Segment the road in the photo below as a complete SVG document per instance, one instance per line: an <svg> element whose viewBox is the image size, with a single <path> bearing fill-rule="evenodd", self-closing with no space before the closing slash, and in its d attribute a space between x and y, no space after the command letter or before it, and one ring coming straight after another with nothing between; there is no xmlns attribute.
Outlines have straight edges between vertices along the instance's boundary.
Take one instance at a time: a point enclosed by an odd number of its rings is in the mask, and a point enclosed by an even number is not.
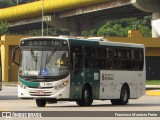
<svg viewBox="0 0 160 120"><path fill-rule="evenodd" d="M128 105L116 106L111 105L110 101L103 101L95 100L92 106L88 107L80 107L74 102L59 102L56 104L47 104L46 107L42 108L37 107L35 101L32 99L19 99L17 96L17 87L13 86L3 86L3 90L1 91L0 92L0 111L37 111L35 112L42 111L160 111L160 96L149 96L145 95L139 99L131 100L130 100Z"/></svg>

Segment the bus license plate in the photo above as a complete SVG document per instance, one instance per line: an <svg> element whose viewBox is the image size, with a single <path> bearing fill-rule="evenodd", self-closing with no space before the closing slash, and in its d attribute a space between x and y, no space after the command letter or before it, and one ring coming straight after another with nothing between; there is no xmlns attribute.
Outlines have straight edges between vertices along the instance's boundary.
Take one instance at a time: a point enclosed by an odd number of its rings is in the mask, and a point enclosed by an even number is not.
<svg viewBox="0 0 160 120"><path fill-rule="evenodd" d="M42 91L36 91L36 95L44 95L46 94Z"/></svg>
<svg viewBox="0 0 160 120"><path fill-rule="evenodd" d="M40 86L43 87L53 87L54 85L54 83L48 82L44 82L40 83Z"/></svg>

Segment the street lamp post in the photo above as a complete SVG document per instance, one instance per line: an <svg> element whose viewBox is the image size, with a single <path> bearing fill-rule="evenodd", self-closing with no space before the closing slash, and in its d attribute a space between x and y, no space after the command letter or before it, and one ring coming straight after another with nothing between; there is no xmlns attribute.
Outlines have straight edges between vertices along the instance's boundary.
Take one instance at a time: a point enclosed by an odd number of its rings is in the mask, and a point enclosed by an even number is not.
<svg viewBox="0 0 160 120"><path fill-rule="evenodd" d="M42 35L43 37L44 25L43 21L44 13L44 0L42 0Z"/></svg>

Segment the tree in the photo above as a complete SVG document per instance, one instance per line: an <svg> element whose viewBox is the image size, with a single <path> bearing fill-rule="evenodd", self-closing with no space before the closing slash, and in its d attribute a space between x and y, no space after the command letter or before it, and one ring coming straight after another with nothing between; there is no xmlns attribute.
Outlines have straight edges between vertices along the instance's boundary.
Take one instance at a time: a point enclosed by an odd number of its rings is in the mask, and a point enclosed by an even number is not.
<svg viewBox="0 0 160 120"><path fill-rule="evenodd" d="M19 1L18 4L25 4L26 3L36 1L34 0L17 0Z"/></svg>
<svg viewBox="0 0 160 120"><path fill-rule="evenodd" d="M17 0L19 1L15 0L0 0L0 8L11 7L12 6L16 6L18 1L18 4L24 4L30 2L34 2L36 0Z"/></svg>
<svg viewBox="0 0 160 120"><path fill-rule="evenodd" d="M128 34L128 30L134 29L139 30L140 30L144 37L151 37L151 16L146 16L146 17L130 18L126 18L111 20L107 20L107 22L102 26L98 29L96 31L96 29L88 31L84 31L82 32L82 36L106 36L117 37L115 36L126 37Z"/></svg>
<svg viewBox="0 0 160 120"><path fill-rule="evenodd" d="M16 5L16 0L0 0L0 8L3 8Z"/></svg>
<svg viewBox="0 0 160 120"><path fill-rule="evenodd" d="M82 33L82 36L96 36L97 34L97 30L95 28L94 30L86 31L82 31L81 35Z"/></svg>
<svg viewBox="0 0 160 120"><path fill-rule="evenodd" d="M9 24L6 22L0 22L0 36L2 36L2 35L7 33Z"/></svg>

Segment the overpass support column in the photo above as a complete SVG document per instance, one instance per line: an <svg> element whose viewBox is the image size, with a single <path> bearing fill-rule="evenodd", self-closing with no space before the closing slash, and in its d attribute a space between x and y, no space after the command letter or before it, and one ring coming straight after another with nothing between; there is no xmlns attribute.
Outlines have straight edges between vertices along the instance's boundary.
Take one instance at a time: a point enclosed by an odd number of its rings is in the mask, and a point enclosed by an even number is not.
<svg viewBox="0 0 160 120"><path fill-rule="evenodd" d="M45 22L51 26L56 28L69 30L71 36L80 36L82 31L86 31L99 28L101 26L106 22L106 21L105 17L104 19L97 18L81 19L77 19L61 18L56 18L53 16L45 16L44 19Z"/></svg>
<svg viewBox="0 0 160 120"><path fill-rule="evenodd" d="M95 29L97 29L101 26L106 22L106 19L105 19L91 18L93 19L78 20L73 20L68 22L70 23L69 26L70 35L76 36L80 36L82 31L87 31Z"/></svg>
<svg viewBox="0 0 160 120"><path fill-rule="evenodd" d="M160 12L153 12L152 15L152 36L153 38L157 38L160 37Z"/></svg>
<svg viewBox="0 0 160 120"><path fill-rule="evenodd" d="M75 36L79 36L81 32L80 29L80 22L75 20L70 20L66 18L60 19L61 18L56 18L53 16L46 16L45 15L44 20L46 23L54 28L64 29L65 30L69 30L70 34L70 35Z"/></svg>
<svg viewBox="0 0 160 120"><path fill-rule="evenodd" d="M8 74L8 67L9 69L8 62L8 57L9 51L9 47L10 46L6 45L5 40L5 36L0 37L2 38L1 41L2 43L2 40L4 44L2 45L1 46L1 53L2 67L2 81L8 82L9 81L8 76L9 72Z"/></svg>
<svg viewBox="0 0 160 120"><path fill-rule="evenodd" d="M69 29L69 34L72 36L80 36L81 34L81 23L78 21L74 20L70 20L69 22L69 26L68 31Z"/></svg>

